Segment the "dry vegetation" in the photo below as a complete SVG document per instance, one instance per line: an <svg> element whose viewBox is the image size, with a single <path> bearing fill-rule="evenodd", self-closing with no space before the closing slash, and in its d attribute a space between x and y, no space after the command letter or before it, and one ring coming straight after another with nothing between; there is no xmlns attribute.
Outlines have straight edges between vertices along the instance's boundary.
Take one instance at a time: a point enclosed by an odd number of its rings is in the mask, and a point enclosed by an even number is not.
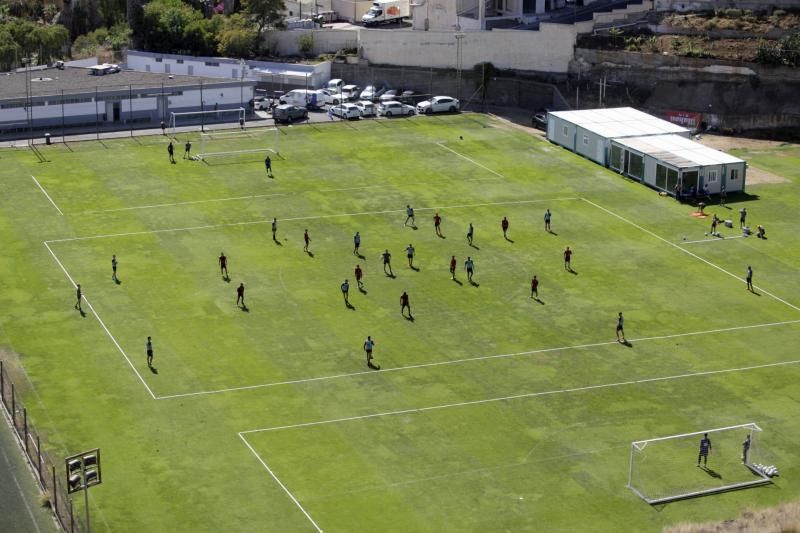
<svg viewBox="0 0 800 533"><path fill-rule="evenodd" d="M662 24L701 31L708 31L716 29L722 29L744 31L760 34L764 34L774 29L787 30L800 29L800 14L777 10L770 16L753 14L752 12L735 9L725 9L714 13L672 14L668 15L662 20Z"/></svg>
<svg viewBox="0 0 800 533"><path fill-rule="evenodd" d="M699 524L680 524L664 529L664 533L713 533L717 532L724 533L730 532L745 533L795 533L800 532L800 502L794 502L775 507L761 510L745 511L737 519Z"/></svg>

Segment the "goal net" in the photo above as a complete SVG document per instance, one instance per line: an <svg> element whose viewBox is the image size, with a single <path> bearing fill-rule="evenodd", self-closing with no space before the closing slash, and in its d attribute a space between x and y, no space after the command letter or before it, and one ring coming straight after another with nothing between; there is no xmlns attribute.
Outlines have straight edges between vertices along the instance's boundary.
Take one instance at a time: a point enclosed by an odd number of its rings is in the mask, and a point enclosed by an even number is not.
<svg viewBox="0 0 800 533"><path fill-rule="evenodd" d="M205 130L204 125L209 124L232 123L244 129L246 118L245 108L236 108L189 112L170 112L169 129L170 136L174 137L176 132L176 128L190 126L199 126L201 131Z"/></svg>
<svg viewBox="0 0 800 533"><path fill-rule="evenodd" d="M211 159L235 156L243 154L258 154L279 156L278 142L281 135L277 127L266 127L249 130L221 131L204 132L200 134L200 149L195 158L207 162Z"/></svg>
<svg viewBox="0 0 800 533"><path fill-rule="evenodd" d="M629 478L628 487L650 504L656 504L769 483L771 473L762 463L766 460L760 437L762 429L754 423L746 424L632 442L630 452ZM710 443L700 444L705 437Z"/></svg>

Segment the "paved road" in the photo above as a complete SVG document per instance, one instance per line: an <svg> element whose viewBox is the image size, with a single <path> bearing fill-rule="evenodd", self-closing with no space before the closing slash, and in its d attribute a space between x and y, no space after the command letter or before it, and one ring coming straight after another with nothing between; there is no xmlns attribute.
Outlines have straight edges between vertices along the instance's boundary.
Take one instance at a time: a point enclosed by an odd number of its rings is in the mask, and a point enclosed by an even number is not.
<svg viewBox="0 0 800 533"><path fill-rule="evenodd" d="M49 511L41 506L41 494L30 470L25 462L23 454L13 436L5 415L0 414L0 532L29 533L53 533L58 531L53 518Z"/></svg>

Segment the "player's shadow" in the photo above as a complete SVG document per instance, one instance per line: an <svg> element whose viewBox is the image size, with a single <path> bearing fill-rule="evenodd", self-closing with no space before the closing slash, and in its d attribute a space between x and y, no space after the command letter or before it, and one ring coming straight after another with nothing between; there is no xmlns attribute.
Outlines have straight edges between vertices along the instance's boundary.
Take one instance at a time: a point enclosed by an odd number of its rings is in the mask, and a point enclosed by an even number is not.
<svg viewBox="0 0 800 533"><path fill-rule="evenodd" d="M760 296L762 295L754 290L756 289L753 289L749 292L752 292L750 293L756 296Z"/></svg>
<svg viewBox="0 0 800 533"><path fill-rule="evenodd" d="M316 257L315 256L314 253L310 251L306 251L307 255L312 258Z"/></svg>
<svg viewBox="0 0 800 533"><path fill-rule="evenodd" d="M390 273L385 273L386 277L388 277L394 279L396 278L396 275L392 272Z"/></svg>
<svg viewBox="0 0 800 533"><path fill-rule="evenodd" d="M410 267L413 271L418 272L420 271L420 268L412 265Z"/></svg>
<svg viewBox="0 0 800 533"><path fill-rule="evenodd" d="M368 291L362 287L359 287L358 289L362 294L367 295L368 293Z"/></svg>
<svg viewBox="0 0 800 533"><path fill-rule="evenodd" d="M469 281L469 282L472 286L477 288L480 287L480 284L472 280Z"/></svg>
<svg viewBox="0 0 800 533"><path fill-rule="evenodd" d="M85 311L84 310L79 308L78 310L79 310L80 315L84 318L86 318L87 315Z"/></svg>
<svg viewBox="0 0 800 533"><path fill-rule="evenodd" d="M346 302L346 308L350 310L354 311L356 310L355 306L348 302Z"/></svg>
<svg viewBox="0 0 800 533"><path fill-rule="evenodd" d="M420 229L415 225L412 225L411 228L416 231L416 230Z"/></svg>
<svg viewBox="0 0 800 533"><path fill-rule="evenodd" d="M151 365L150 364L149 368L152 373L157 375L158 373L158 372L157 368Z"/></svg>
<svg viewBox="0 0 800 533"><path fill-rule="evenodd" d="M241 311L244 312L248 313L250 312L249 308L246 305L242 304L244 305L240 306Z"/></svg>
<svg viewBox="0 0 800 533"><path fill-rule="evenodd" d="M231 282L231 278L230 276L226 274L222 279L227 283L229 283Z"/></svg>
<svg viewBox="0 0 800 533"><path fill-rule="evenodd" d="M515 241L507 237L505 237L505 240L510 243L515 243Z"/></svg>
<svg viewBox="0 0 800 533"><path fill-rule="evenodd" d="M558 236L558 233L551 230L547 230L547 233L552 234L550 235Z"/></svg>
<svg viewBox="0 0 800 533"><path fill-rule="evenodd" d="M375 370L379 370L381 369L380 365L377 364L372 362L373 361L368 361L368 363L367 363L369 368Z"/></svg>
<svg viewBox="0 0 800 533"><path fill-rule="evenodd" d="M701 467L703 471L705 471L709 476L714 478L717 479L722 479L722 475L717 472L714 470L704 465L704 466Z"/></svg>
<svg viewBox="0 0 800 533"><path fill-rule="evenodd" d="M273 241L276 245L281 246L282 246L282 244L279 240L275 239L273 239Z"/></svg>
<svg viewBox="0 0 800 533"><path fill-rule="evenodd" d="M578 272L570 267L568 270L569 273L574 275L578 275Z"/></svg>
<svg viewBox="0 0 800 533"><path fill-rule="evenodd" d="M539 298L537 297L533 298L535 302L536 302L542 305L545 305L545 302Z"/></svg>
<svg viewBox="0 0 800 533"><path fill-rule="evenodd" d="M447 239L445 238L447 237L442 234L437 234L438 237L442 239Z"/></svg>
<svg viewBox="0 0 800 533"><path fill-rule="evenodd" d="M409 314L408 316L403 315L405 319L411 322L414 322L415 320L413 316Z"/></svg>
<svg viewBox="0 0 800 533"><path fill-rule="evenodd" d="M121 285L122 283L122 282L119 278L115 278L114 280L116 285Z"/></svg>
<svg viewBox="0 0 800 533"><path fill-rule="evenodd" d="M453 278L452 281L456 283L460 286L463 286L463 283L459 280L455 278Z"/></svg>
<svg viewBox="0 0 800 533"><path fill-rule="evenodd" d="M626 339L619 342L621 344L627 347L633 347L632 343Z"/></svg>
<svg viewBox="0 0 800 533"><path fill-rule="evenodd" d="M480 250L480 248L478 246L471 243L468 245L476 250Z"/></svg>
<svg viewBox="0 0 800 533"><path fill-rule="evenodd" d="M363 255L359 253L357 253L356 256L361 260L366 260L366 257Z"/></svg>

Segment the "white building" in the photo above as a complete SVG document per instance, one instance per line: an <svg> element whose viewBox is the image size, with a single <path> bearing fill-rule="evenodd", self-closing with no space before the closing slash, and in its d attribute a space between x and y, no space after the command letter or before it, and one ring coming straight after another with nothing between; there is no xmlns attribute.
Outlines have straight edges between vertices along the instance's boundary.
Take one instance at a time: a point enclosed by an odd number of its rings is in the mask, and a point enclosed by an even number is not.
<svg viewBox="0 0 800 533"><path fill-rule="evenodd" d="M710 193L717 194L724 183L728 192L744 191L746 167L745 161L705 146L691 140L691 130L632 108L610 108L570 111L548 113L547 139L597 163L606 166L659 190L674 194L677 186L685 195L693 187L698 192L707 184Z"/></svg>

